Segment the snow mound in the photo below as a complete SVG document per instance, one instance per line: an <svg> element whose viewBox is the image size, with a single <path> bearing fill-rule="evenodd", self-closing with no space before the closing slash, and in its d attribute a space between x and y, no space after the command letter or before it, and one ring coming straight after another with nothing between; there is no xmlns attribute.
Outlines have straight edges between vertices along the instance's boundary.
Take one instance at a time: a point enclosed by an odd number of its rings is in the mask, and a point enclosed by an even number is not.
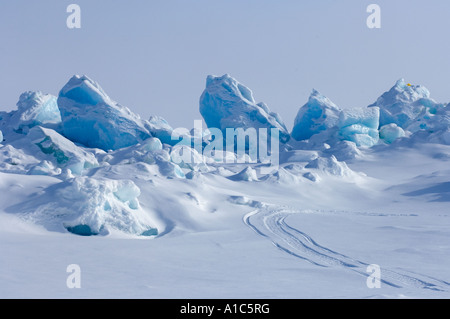
<svg viewBox="0 0 450 319"><path fill-rule="evenodd" d="M220 77L209 75L206 82L206 87L200 99L200 112L209 128L217 128L221 130L225 137L226 128L253 128L257 129L262 128L275 128L279 130L280 142L287 142L290 137L285 125L278 114L269 111L268 107L263 103L256 103L253 97L252 91L227 74Z"/></svg>
<svg viewBox="0 0 450 319"><path fill-rule="evenodd" d="M206 163L210 164L219 163L250 163L255 161L248 155L249 154L243 153L239 154L232 152L221 150L213 149L215 150L206 150L206 147L203 152L203 156L206 162Z"/></svg>
<svg viewBox="0 0 450 319"><path fill-rule="evenodd" d="M46 124L55 125L61 123L61 115L57 103L57 99L55 96L48 94L44 94L41 92L26 91L28 92L22 93L17 104L18 109L12 112L9 122L11 128L18 133L28 134L29 129L37 125L46 126Z"/></svg>
<svg viewBox="0 0 450 319"><path fill-rule="evenodd" d="M348 109L342 111L339 116L338 126L339 136L341 139L353 142L359 147L371 147L378 143L379 139L379 132L378 132L380 112L378 107L374 107L370 108Z"/></svg>
<svg viewBox="0 0 450 319"><path fill-rule="evenodd" d="M169 178L185 178L185 174L180 166L181 164L185 169L199 170L203 170L202 164L206 165L204 162L190 163L184 157L175 157L175 152L171 152L172 147L165 149L157 138L150 138L142 143L107 153L106 155L100 158L101 164L105 165L114 166L137 164L146 164L145 169L143 170L150 172L155 175L162 176ZM194 154L194 150L183 145L183 149L187 150L187 153ZM182 162L184 158L186 163ZM196 155L201 157L197 152Z"/></svg>
<svg viewBox="0 0 450 319"><path fill-rule="evenodd" d="M405 131L394 123L393 123L382 126L380 129L379 135L382 140L386 143L389 144L393 143L396 139L403 137L405 137Z"/></svg>
<svg viewBox="0 0 450 319"><path fill-rule="evenodd" d="M302 175L302 176L307 179L313 182L316 182L320 180L319 176L316 174L312 172L307 172Z"/></svg>
<svg viewBox="0 0 450 319"><path fill-rule="evenodd" d="M304 165L301 165L296 163L292 163L292 164L285 165L283 168L291 173L295 175L297 175L301 174L304 170Z"/></svg>
<svg viewBox="0 0 450 319"><path fill-rule="evenodd" d="M282 158L279 160L282 162L309 162L319 157L318 152L313 150L293 150L291 151L287 151L282 153Z"/></svg>
<svg viewBox="0 0 450 319"><path fill-rule="evenodd" d="M99 157L100 160L111 165L123 165L136 163L141 162L149 164L155 164L156 160L155 159L156 154L162 154L163 157L170 159L168 151L163 149L163 146L160 140L156 138L150 138L139 144L120 149L115 151L111 151Z"/></svg>
<svg viewBox="0 0 450 319"><path fill-rule="evenodd" d="M404 79L400 79L396 83L390 90L384 93L378 98L376 102L369 106L370 107L378 106L380 109L380 126L393 123L397 124L401 128L405 129L410 125L422 114L428 112L435 113L438 108L442 107L442 104L437 103L432 99L430 97L430 92L424 87L420 85L413 85L406 83Z"/></svg>
<svg viewBox="0 0 450 319"><path fill-rule="evenodd" d="M88 147L99 148L105 150L114 150L136 144L152 136L145 126L145 122L141 120L139 116L133 113L127 108L113 101L103 90L97 83L85 76L79 76L77 75L72 77L66 85L61 90L57 101L61 112L63 134L72 141L83 144Z"/></svg>
<svg viewBox="0 0 450 319"><path fill-rule="evenodd" d="M122 180L95 179L87 177L77 177L49 187L44 192L37 195L29 201L10 208L9 211L19 214L26 219L43 226L52 231L68 231L78 235L106 235L112 230L117 230L125 233L137 235L157 235L157 231L149 217L140 206L138 199L141 190L130 180Z"/></svg>
<svg viewBox="0 0 450 319"><path fill-rule="evenodd" d="M39 153L57 166L57 167L70 169L73 174L77 175L81 175L84 169L98 166L97 160L93 154L86 151L77 146L71 141L67 139L55 131L51 129L35 126L28 132L27 139L39 150L35 153Z"/></svg>
<svg viewBox="0 0 450 319"><path fill-rule="evenodd" d="M363 157L363 153L361 151L354 142L346 140L342 140L332 144L330 148L324 151L324 154L328 154L329 156L333 155L334 156L340 161L346 161L361 158Z"/></svg>
<svg viewBox="0 0 450 319"><path fill-rule="evenodd" d="M178 165L182 168L198 171L205 172L209 170L206 163L206 159L194 149L190 147L183 145L178 146L174 146L170 153L170 158L172 162Z"/></svg>
<svg viewBox="0 0 450 319"><path fill-rule="evenodd" d="M294 126L291 134L292 138L298 141L309 139L314 135L333 127L338 123L339 117L341 110L329 99L321 94L317 90L313 90L307 103L300 108L294 122Z"/></svg>
<svg viewBox="0 0 450 319"><path fill-rule="evenodd" d="M8 144L6 145L0 146L0 171L2 172L18 174L26 174L32 166L39 164L40 161L33 156L24 152L22 149L13 146Z"/></svg>
<svg viewBox="0 0 450 319"><path fill-rule="evenodd" d="M185 174L178 164L171 162L171 160L170 155L166 152L158 152L160 153L156 153L154 157L155 161L159 168L159 172L164 176L168 177L169 178L177 178L182 179L186 178Z"/></svg>
<svg viewBox="0 0 450 319"><path fill-rule="evenodd" d="M243 170L236 174L228 177L230 180L237 181L258 181L256 170L255 170L249 166L243 169Z"/></svg>
<svg viewBox="0 0 450 319"><path fill-rule="evenodd" d="M186 179L193 180L202 183L204 182L204 178L202 174L198 171L197 171L191 170L193 171L190 171L186 174L185 175Z"/></svg>
<svg viewBox="0 0 450 319"><path fill-rule="evenodd" d="M228 197L228 201L231 203L238 205L243 205L253 207L261 208L264 204L258 201L253 200L245 196L235 195L233 195Z"/></svg>
<svg viewBox="0 0 450 319"><path fill-rule="evenodd" d="M333 154L331 157L320 157L312 161L305 166L305 168L314 169L324 172L331 175L340 176L349 176L352 172L345 162L339 162Z"/></svg>
<svg viewBox="0 0 450 319"><path fill-rule="evenodd" d="M267 175L260 179L267 182L271 182L285 185L289 185L298 183L298 180L296 176L285 169L281 167L279 169L272 173Z"/></svg>

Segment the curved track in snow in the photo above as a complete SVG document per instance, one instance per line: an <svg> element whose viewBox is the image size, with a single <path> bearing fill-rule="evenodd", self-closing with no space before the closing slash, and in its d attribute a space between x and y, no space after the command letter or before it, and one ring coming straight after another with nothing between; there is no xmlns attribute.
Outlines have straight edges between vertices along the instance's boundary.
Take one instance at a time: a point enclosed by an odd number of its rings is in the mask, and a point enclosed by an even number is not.
<svg viewBox="0 0 450 319"><path fill-rule="evenodd" d="M369 275L366 271L369 263L355 259L330 249L321 245L310 236L302 231L291 226L286 222L286 218L291 215L301 213L301 211L293 211L285 209L275 209L268 207L262 207L245 215L243 219L244 223L259 235L264 237L271 241L274 246L286 253L294 257L320 267L339 267L347 269L367 278ZM416 273L409 274L382 268L380 282L389 286L398 288L409 287L425 289L429 289L437 291L450 291L450 283L424 275Z"/></svg>

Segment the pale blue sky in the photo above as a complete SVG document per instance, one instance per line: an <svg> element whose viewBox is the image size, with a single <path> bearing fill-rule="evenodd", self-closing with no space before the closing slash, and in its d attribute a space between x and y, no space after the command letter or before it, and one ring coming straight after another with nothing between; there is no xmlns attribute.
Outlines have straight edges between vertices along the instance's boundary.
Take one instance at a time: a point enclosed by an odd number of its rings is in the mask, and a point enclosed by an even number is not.
<svg viewBox="0 0 450 319"><path fill-rule="evenodd" d="M193 127L193 119L199 119L198 102L208 74L222 75L227 72L252 89L256 100L265 102L271 110L280 113L289 129L300 106L304 105L313 87L343 108L369 105L401 77L412 83L425 85L437 101L450 102L450 89L447 78L450 73L450 42L448 38L450 27L450 0L398 0L394 1L334 0L303 1L297 0L150 0L70 0L10 1L0 0L0 110L14 109L20 93L27 90L38 90L56 95L72 74L85 74L96 80L113 99L146 118L153 114L163 116L173 126ZM71 3L79 4L82 11L82 29L72 31L66 27L66 6ZM368 29L366 25L366 6L375 2L381 6L382 29Z"/></svg>

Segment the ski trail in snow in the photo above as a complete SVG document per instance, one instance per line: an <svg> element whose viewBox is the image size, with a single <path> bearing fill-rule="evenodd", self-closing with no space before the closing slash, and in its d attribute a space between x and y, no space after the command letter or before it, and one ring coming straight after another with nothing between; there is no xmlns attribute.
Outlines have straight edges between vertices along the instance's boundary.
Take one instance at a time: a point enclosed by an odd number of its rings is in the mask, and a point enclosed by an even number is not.
<svg viewBox="0 0 450 319"><path fill-rule="evenodd" d="M368 263L355 259L330 249L319 244L310 236L302 231L291 226L286 221L287 217L294 214L302 213L302 211L295 211L284 209L274 209L269 206L256 209L242 217L245 224L259 235L270 240L275 247L292 256L320 267L340 267L347 269L367 278L369 275L366 271ZM442 280L417 273L412 273L408 274L383 268L381 270L381 282L389 286L399 288L406 287L410 287L435 290L436 291L448 291L450 287L450 283Z"/></svg>

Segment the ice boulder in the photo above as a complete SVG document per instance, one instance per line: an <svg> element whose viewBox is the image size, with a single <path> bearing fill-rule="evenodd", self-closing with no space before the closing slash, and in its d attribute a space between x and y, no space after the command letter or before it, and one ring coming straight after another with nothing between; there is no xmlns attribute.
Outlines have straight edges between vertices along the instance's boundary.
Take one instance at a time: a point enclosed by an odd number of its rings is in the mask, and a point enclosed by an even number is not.
<svg viewBox="0 0 450 319"><path fill-rule="evenodd" d="M46 175L50 176L55 175L59 175L63 172L62 171L61 169L54 166L52 162L45 160L30 168L27 174L30 175Z"/></svg>
<svg viewBox="0 0 450 319"><path fill-rule="evenodd" d="M378 130L380 111L376 106L371 108L344 109L340 114L338 122L338 131L339 137L343 140L353 141L357 146L370 147L378 143L379 138L379 134Z"/></svg>
<svg viewBox="0 0 450 319"><path fill-rule="evenodd" d="M3 134L1 130L0 131L0 144L2 144L3 140Z"/></svg>
<svg viewBox="0 0 450 319"><path fill-rule="evenodd" d="M443 144L450 145L450 128L446 129L448 130L442 131L441 131L437 134L436 135L438 141ZM431 140L432 142L432 139Z"/></svg>
<svg viewBox="0 0 450 319"><path fill-rule="evenodd" d="M2 135L2 140L1 138L0 144L2 144L3 140L6 138L7 134L8 131L11 130L9 123L9 120L11 116L15 111L9 112L4 112L0 111L0 131Z"/></svg>
<svg viewBox="0 0 450 319"><path fill-rule="evenodd" d="M159 116L151 115L149 120L145 122L145 126L152 135L153 136L159 139L162 143L170 145L174 145L179 142L179 139L172 139L172 135L174 130L165 119Z"/></svg>
<svg viewBox="0 0 450 319"><path fill-rule="evenodd" d="M427 109L422 111L422 113L408 126L407 130L414 133L421 130L425 131L429 133L433 133L441 130L445 130L450 127L450 108L449 104L447 104L432 110Z"/></svg>
<svg viewBox="0 0 450 319"><path fill-rule="evenodd" d="M449 144L450 145L449 133L450 129L450 103L443 108L440 108L433 117L431 121L432 123L433 128L432 128L435 133L445 136L443 140L445 144Z"/></svg>
<svg viewBox="0 0 450 319"><path fill-rule="evenodd" d="M9 122L9 124L15 132L24 134L28 133L29 129L37 125L44 126L49 126L53 127L61 122L61 115L57 103L57 99L55 96L48 94L44 94L41 92L26 91L28 92L22 93L17 104L18 109L12 112Z"/></svg>
<svg viewBox="0 0 450 319"><path fill-rule="evenodd" d="M387 124L381 127L379 133L380 139L384 141L385 143L390 144L396 140L397 139L403 137L405 137L405 131L394 123L390 123L392 124Z"/></svg>
<svg viewBox="0 0 450 319"><path fill-rule="evenodd" d="M32 152L25 152L25 150L21 148L17 148L10 144L2 145L0 143L0 172L6 172L16 174L26 174L32 166L39 164L40 160L36 159L36 158Z"/></svg>
<svg viewBox="0 0 450 319"><path fill-rule="evenodd" d="M227 198L228 202L238 205L243 205L255 207L260 207L261 205L261 203L257 201L252 200L249 198L245 196L236 195L232 195Z"/></svg>
<svg viewBox="0 0 450 319"><path fill-rule="evenodd" d="M82 174L83 169L99 166L97 160L93 154L84 150L52 129L44 128L39 126L35 126L28 133L27 138L39 151L35 153L40 157L47 159L54 163L57 167L70 169L73 174L78 175Z"/></svg>
<svg viewBox="0 0 450 319"><path fill-rule="evenodd" d="M110 152L100 160L107 165L128 165L135 164L136 168L142 168L143 171L150 172L155 175L160 175L169 178L178 178L183 179L186 177L182 168L192 170L207 171L208 169L201 155L194 150L186 146L178 147L162 148L161 142L156 138L150 138L141 144L131 146ZM182 148L187 152L184 154L173 150L176 148ZM192 159L191 155L196 159L191 162Z"/></svg>
<svg viewBox="0 0 450 319"><path fill-rule="evenodd" d="M414 85L406 83L404 79L400 79L396 83L390 90L384 93L378 98L376 102L369 106L370 107L376 106L380 108L380 126L393 123L402 128L405 129L414 122L417 117L421 114L428 111L432 114L434 114L438 108L443 106L430 98L430 92L424 87L420 85Z"/></svg>
<svg viewBox="0 0 450 319"><path fill-rule="evenodd" d="M10 208L11 212L25 217L28 221L32 221L54 231L68 231L75 234L84 236L95 235L105 235L114 230L136 235L157 235L158 231L150 216L142 209L139 203L140 190L131 180L120 180L98 179L87 177L75 177L47 188L28 201Z"/></svg>
<svg viewBox="0 0 450 319"><path fill-rule="evenodd" d="M200 112L209 128L216 128L222 131L225 138L226 128L241 128L245 130L249 128L253 128L257 130L260 128L267 128L270 135L270 128L278 129L280 141L284 143L288 141L290 137L285 125L278 114L269 111L268 107L263 103L256 103L251 90L237 81L237 80L226 74L220 77L209 75L206 82L206 87L200 99Z"/></svg>
<svg viewBox="0 0 450 319"><path fill-rule="evenodd" d="M339 162L333 154L332 156L328 157L320 157L312 161L305 166L305 168L314 169L324 172L331 175L340 176L348 176L352 172L345 162Z"/></svg>
<svg viewBox="0 0 450 319"><path fill-rule="evenodd" d="M171 178L185 179L186 177L183 171L180 167L180 166L172 162L163 160L157 157L156 162L159 168L160 173L164 176Z"/></svg>
<svg viewBox="0 0 450 319"><path fill-rule="evenodd" d="M304 165L302 165L297 163L293 163L285 166L283 168L288 171L292 174L297 176L303 173L304 171Z"/></svg>
<svg viewBox="0 0 450 319"><path fill-rule="evenodd" d="M58 103L61 113L63 134L72 141L79 143L92 148L99 148L105 150L114 150L136 144L152 136L145 126L145 122L137 115L132 112L126 107L122 106L111 99L96 82L85 76L79 76L77 75L72 77L66 85L61 89L58 99Z"/></svg>
<svg viewBox="0 0 450 319"><path fill-rule="evenodd" d="M291 134L292 138L298 141L302 140L306 140L310 138L314 135L333 127L338 123L339 115L341 111L331 100L321 94L317 90L313 90L309 98L307 103L300 108L295 119L293 129Z"/></svg>
<svg viewBox="0 0 450 319"><path fill-rule="evenodd" d="M148 152L152 152L163 149L162 148L162 145L161 141L157 138L156 138L153 137L146 140L142 143L141 149Z"/></svg>
<svg viewBox="0 0 450 319"><path fill-rule="evenodd" d="M409 126L408 130L415 133L410 137L416 141L420 141L444 144L450 145L450 106L448 103L446 106L438 109L435 114L426 114L418 118L414 124ZM416 126L416 124L419 128L417 131L412 129L411 127Z"/></svg>
<svg viewBox="0 0 450 319"><path fill-rule="evenodd" d="M320 180L320 177L316 174L315 174L312 172L307 172L302 175L302 176L307 179L311 181L312 182L316 182Z"/></svg>
<svg viewBox="0 0 450 319"><path fill-rule="evenodd" d="M167 150L163 150L163 146L160 140L157 138L152 137L144 141L140 144L134 145L127 147L123 148L103 154L97 157L100 161L109 163L111 165L115 165L122 164L120 165L142 162L149 164L155 164L155 154L164 154L169 158Z"/></svg>
<svg viewBox="0 0 450 319"><path fill-rule="evenodd" d="M196 171L206 172L209 170L206 162L206 158L205 158L193 148L186 146L183 145L179 146L174 146L170 153L171 161L176 164L183 168Z"/></svg>
<svg viewBox="0 0 450 319"><path fill-rule="evenodd" d="M186 177L183 171L179 165L172 162L169 152L163 149L164 150L153 152L155 153L149 153L152 157L153 162L158 166L160 174L169 178L174 178L185 179Z"/></svg>
<svg viewBox="0 0 450 319"><path fill-rule="evenodd" d="M186 179L193 180L197 181L195 182L199 182L203 183L204 182L204 178L202 174L198 171L191 170L185 175Z"/></svg>
<svg viewBox="0 0 450 319"><path fill-rule="evenodd" d="M164 149L158 149L151 151L147 152L143 152L141 147L132 147L117 151L119 153L114 155L115 159L110 163L115 164L125 164L144 163L151 166L155 168L155 170L152 169L156 174L164 176L168 178L178 178L183 179L186 177L183 170L178 164L173 162L171 155L168 150ZM182 159L180 163L181 166L183 164Z"/></svg>
<svg viewBox="0 0 450 319"><path fill-rule="evenodd" d="M342 140L332 144L330 148L323 151L323 153L329 155L329 156L334 155L338 161L345 161L352 160L357 158L361 158L363 157L363 153L362 152L354 142L347 140Z"/></svg>

